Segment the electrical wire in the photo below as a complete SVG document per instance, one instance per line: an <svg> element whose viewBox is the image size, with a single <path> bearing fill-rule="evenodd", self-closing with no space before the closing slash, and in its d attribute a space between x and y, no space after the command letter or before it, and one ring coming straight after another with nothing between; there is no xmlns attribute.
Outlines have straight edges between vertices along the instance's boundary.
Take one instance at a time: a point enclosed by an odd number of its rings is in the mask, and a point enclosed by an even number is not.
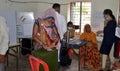
<svg viewBox="0 0 120 71"><path fill-rule="evenodd" d="M40 3L51 4L55 4L52 2L48 2L36 1L20 1L8 0L9 2L16 3ZM61 3L63 4L59 4L62 5L67 5L71 3Z"/></svg>

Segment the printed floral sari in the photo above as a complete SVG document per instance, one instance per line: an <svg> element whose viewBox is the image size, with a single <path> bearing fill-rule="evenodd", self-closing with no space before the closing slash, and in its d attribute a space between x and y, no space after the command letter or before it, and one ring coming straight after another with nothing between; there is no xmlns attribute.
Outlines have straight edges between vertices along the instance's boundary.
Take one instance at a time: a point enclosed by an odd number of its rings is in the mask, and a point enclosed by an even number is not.
<svg viewBox="0 0 120 71"><path fill-rule="evenodd" d="M98 44L95 33L92 32L92 31L89 33L86 32L86 26L88 25L85 25L84 31L80 36L81 41L82 40L86 40L87 42L86 47L85 45L86 51L85 53L84 48L79 49L81 50L81 56L85 56L85 63L88 67L89 68L93 71L98 71L100 67L100 54L98 50Z"/></svg>

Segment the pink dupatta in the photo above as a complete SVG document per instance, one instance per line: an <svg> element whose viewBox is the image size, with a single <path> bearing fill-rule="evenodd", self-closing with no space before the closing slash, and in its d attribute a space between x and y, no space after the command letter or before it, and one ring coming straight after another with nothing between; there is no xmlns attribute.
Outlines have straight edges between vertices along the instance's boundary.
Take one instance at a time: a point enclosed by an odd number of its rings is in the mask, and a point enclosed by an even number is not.
<svg viewBox="0 0 120 71"><path fill-rule="evenodd" d="M48 9L39 15L39 18L43 19L50 16L54 17L55 21L55 25L56 25L58 32L59 35L61 31L59 26L57 17L56 12L53 8L50 8ZM59 48L60 50L61 43L60 45L60 40L56 46L58 50Z"/></svg>

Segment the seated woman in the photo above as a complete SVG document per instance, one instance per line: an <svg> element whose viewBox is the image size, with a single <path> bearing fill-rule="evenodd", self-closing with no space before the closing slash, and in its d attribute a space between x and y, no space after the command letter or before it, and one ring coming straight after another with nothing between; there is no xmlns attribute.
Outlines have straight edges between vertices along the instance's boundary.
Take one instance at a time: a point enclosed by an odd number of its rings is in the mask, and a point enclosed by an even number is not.
<svg viewBox="0 0 120 71"><path fill-rule="evenodd" d="M69 30L69 39L74 38L75 34L75 30L74 27L73 22L69 21L67 24L67 30ZM73 52L72 53L72 49L68 49L70 50L68 52L69 56L71 56ZM64 39L67 39L67 31L64 35Z"/></svg>
<svg viewBox="0 0 120 71"><path fill-rule="evenodd" d="M35 42L35 49L43 48L49 51L50 50L52 49L50 48L54 48L57 44L59 40L59 37L56 26L54 22L55 21L54 18L55 17L49 16L48 17L41 19L40 18L36 20L33 28L33 38Z"/></svg>
<svg viewBox="0 0 120 71"><path fill-rule="evenodd" d="M67 23L67 30L69 30L70 34L69 32L69 38L73 38L75 34L75 31L73 23L70 21ZM64 37L66 40L67 36L67 32L64 34Z"/></svg>
<svg viewBox="0 0 120 71"><path fill-rule="evenodd" d="M88 67L89 68L93 71L98 71L100 67L100 54L98 50L98 45L95 33L91 31L91 28L89 24L86 24L84 28L84 32L80 35L80 40L86 40L87 42L85 49L86 47L86 55L84 49L85 48L80 48L81 52L82 57L84 54L85 58L85 63Z"/></svg>

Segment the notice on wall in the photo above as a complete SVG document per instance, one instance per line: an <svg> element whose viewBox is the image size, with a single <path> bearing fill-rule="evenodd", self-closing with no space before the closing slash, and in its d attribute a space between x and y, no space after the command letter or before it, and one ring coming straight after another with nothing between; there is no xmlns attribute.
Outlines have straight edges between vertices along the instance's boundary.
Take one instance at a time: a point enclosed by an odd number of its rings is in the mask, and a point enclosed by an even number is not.
<svg viewBox="0 0 120 71"><path fill-rule="evenodd" d="M94 32L95 30L95 32L99 30L103 30L104 24L104 20L103 13L100 11L94 11L92 14L92 24L91 25Z"/></svg>

